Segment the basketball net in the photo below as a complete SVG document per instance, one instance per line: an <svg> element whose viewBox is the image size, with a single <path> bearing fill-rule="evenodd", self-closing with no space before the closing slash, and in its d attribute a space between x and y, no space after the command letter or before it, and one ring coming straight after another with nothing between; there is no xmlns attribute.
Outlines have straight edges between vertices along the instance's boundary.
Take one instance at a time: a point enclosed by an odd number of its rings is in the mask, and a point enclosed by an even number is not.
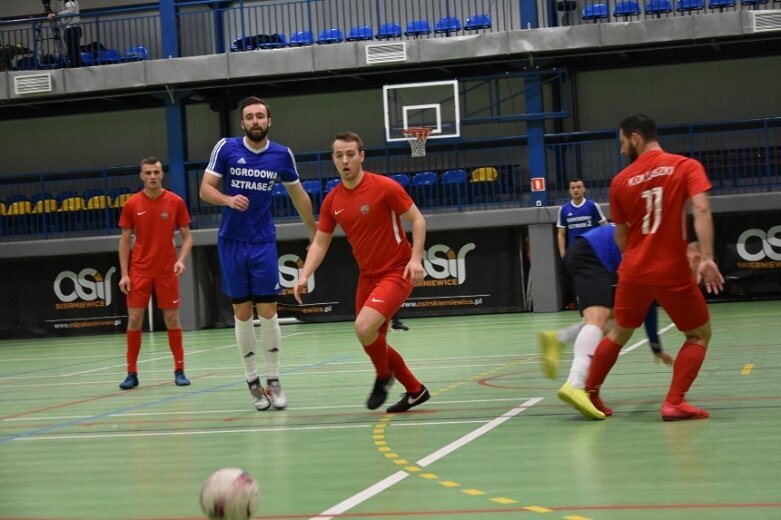
<svg viewBox="0 0 781 520"><path fill-rule="evenodd" d="M409 138L409 142L411 149L411 157L424 157L426 154L426 143L429 135L432 129L427 127L414 127L401 130L405 137Z"/></svg>

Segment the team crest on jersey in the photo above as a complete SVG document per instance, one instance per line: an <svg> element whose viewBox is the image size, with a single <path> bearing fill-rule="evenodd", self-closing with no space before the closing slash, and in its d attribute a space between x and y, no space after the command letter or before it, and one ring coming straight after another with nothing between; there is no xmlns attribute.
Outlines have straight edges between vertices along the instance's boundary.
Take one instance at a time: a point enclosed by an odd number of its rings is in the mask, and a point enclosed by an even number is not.
<svg viewBox="0 0 781 520"><path fill-rule="evenodd" d="M367 203L363 203L360 208L360 212L364 215L368 214L370 209L368 204Z"/></svg>
<svg viewBox="0 0 781 520"><path fill-rule="evenodd" d="M169 218L169 214L166 212L162 212L161 215L161 219L166 220Z"/></svg>

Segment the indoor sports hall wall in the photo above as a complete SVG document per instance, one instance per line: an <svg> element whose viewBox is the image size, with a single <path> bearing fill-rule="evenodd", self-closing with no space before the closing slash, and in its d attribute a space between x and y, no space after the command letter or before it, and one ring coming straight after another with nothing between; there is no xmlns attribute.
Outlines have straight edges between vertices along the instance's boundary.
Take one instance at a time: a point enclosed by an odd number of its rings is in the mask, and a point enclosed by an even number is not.
<svg viewBox="0 0 781 520"><path fill-rule="evenodd" d="M760 118L781 114L781 98L774 87L781 84L781 56L726 60L722 61L600 70L578 73L576 78L579 130L591 130L614 127L629 111L644 111L652 115L660 125L684 124L691 122Z"/></svg>
<svg viewBox="0 0 781 520"><path fill-rule="evenodd" d="M579 72L571 83L576 86L576 105L573 117L563 120L562 132L612 129L629 112L643 110L651 114L663 125L753 118L781 115L781 96L774 95L773 85L781 83L781 56L691 64ZM131 111L118 108L116 112L58 116L0 121L0 140L3 144L3 159L0 163L0 175L137 164L139 158L152 152L167 160L165 117L162 107ZM297 153L327 149L331 136L337 131L351 129L363 135L367 146L384 146L381 90L372 89L268 99L273 109L273 139L288 145ZM219 116L204 103L187 104L187 146L190 160L207 160L213 144L220 138ZM463 127L464 138L478 138L525 135L524 123L505 123ZM240 134L238 116L233 111L230 124L230 135ZM522 98L515 98L508 109L522 113ZM470 99L471 105L479 105L481 99ZM751 90L744 82L751 78ZM264 96L260 86L257 93Z"/></svg>

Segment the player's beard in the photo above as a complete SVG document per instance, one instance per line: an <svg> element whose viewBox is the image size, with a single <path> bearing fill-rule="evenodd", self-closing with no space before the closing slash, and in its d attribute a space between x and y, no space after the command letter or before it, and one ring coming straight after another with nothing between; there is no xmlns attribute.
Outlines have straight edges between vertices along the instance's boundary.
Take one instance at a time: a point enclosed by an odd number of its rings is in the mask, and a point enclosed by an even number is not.
<svg viewBox="0 0 781 520"><path fill-rule="evenodd" d="M633 163L639 156L639 154L637 148L630 143L628 146L627 157L629 161L629 163Z"/></svg>
<svg viewBox="0 0 781 520"><path fill-rule="evenodd" d="M266 137L268 132L268 128L257 127L249 129L250 130L245 129L245 132L248 139L253 142L258 143L262 142Z"/></svg>

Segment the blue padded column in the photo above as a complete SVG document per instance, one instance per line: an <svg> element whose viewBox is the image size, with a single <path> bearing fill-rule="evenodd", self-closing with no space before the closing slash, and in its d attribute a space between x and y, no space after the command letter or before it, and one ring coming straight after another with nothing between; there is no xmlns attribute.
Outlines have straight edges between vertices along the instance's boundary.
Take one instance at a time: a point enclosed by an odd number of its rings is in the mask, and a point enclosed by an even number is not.
<svg viewBox="0 0 781 520"><path fill-rule="evenodd" d="M184 108L181 97L173 95L165 99L165 110L168 152L168 177L171 190L181 196L189 206L189 202L184 164L186 156L185 143L186 142Z"/></svg>
<svg viewBox="0 0 781 520"><path fill-rule="evenodd" d="M178 27L177 20L177 12L175 4L175 0L160 0L160 24L161 30L162 54L164 58L174 58L179 57L179 53L178 36L177 31L170 29Z"/></svg>
<svg viewBox="0 0 781 520"><path fill-rule="evenodd" d="M527 124L529 178L542 177L547 177L546 158L544 136L544 120L541 116L539 119L530 119ZM530 74L524 78L524 86L525 108L527 114L543 114L543 99L542 82L540 76L536 74ZM547 189L547 181L545 191L535 191L531 192L532 202L535 206L547 206L548 202Z"/></svg>
<svg viewBox="0 0 781 520"><path fill-rule="evenodd" d="M539 28L537 1L535 0L521 0L521 29L534 29Z"/></svg>

